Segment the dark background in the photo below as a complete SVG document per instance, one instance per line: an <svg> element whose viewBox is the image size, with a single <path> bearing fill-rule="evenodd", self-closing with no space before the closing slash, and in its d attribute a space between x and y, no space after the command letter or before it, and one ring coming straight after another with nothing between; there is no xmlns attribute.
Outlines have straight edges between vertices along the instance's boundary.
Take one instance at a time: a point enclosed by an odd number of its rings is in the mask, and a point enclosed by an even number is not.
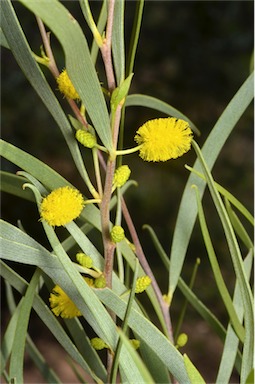
<svg viewBox="0 0 255 384"><path fill-rule="evenodd" d="M190 118L201 131L201 136L195 139L201 146L228 103L249 75L253 45L253 1L146 1L132 84L130 93L142 93L157 97L177 108ZM2 138L27 151L45 162L77 186L83 188L72 162L65 143L54 121L19 69L8 49L2 49ZM132 177L139 185L128 190L126 198L146 254L164 293L167 288L167 278L147 232L141 230L144 223L153 227L167 253L169 253L177 214L183 190L189 174L184 165L193 165L195 154L191 151L182 158L164 163L147 163L142 161L137 154L131 155L125 160L132 170ZM220 155L213 170L214 178L239 199L249 210L253 211L253 109L251 105L238 123ZM189 334L189 342L185 349L208 383L215 380L222 347L220 340L212 334L208 326L190 307L182 330ZM188 283L195 260L198 256L201 261L194 290L226 326L226 313L219 299L198 224L196 225L193 234L182 275ZM27 231L40 242L47 245L34 205L2 193L2 218L16 225L19 218ZM203 201L214 246L230 291L234 288L233 270L220 224L207 192ZM164 116L155 111L139 107L129 107L126 113L126 126L125 147L132 147L134 135L139 126L149 118ZM36 23L32 15L18 3L13 3L33 51L39 55L41 42ZM126 40L128 44L134 15L135 1L128 1L126 7ZM65 0L64 4L79 21L84 25L78 2ZM52 43L59 68L64 68L64 57L60 46L52 35ZM183 297L177 292L173 305L172 321L176 324ZM3 159L1 168L13 172L18 169ZM92 1L93 14L98 15L100 2ZM36 320L31 326L31 332L36 334L35 327L42 327ZM45 72L53 89L57 88L49 73ZM35 382L37 377L34 373L27 377L27 381ZM45 337L39 346L43 351L47 343ZM100 77L103 68L99 60L97 68ZM75 380L66 374L62 378L68 382ZM84 27L85 34L91 42L91 33ZM45 329L41 328L47 339L51 340ZM237 381L237 376L233 376L233 382Z"/></svg>

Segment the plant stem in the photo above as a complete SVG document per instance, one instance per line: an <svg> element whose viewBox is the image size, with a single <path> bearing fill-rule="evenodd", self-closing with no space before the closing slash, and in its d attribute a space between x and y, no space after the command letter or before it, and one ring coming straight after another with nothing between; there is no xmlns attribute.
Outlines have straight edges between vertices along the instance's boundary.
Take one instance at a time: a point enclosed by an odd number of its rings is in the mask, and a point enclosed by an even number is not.
<svg viewBox="0 0 255 384"><path fill-rule="evenodd" d="M108 13L106 31L106 36L103 44L100 48L105 67L109 91L111 92L114 90L115 86L115 78L113 69L112 58L111 48L112 34L114 11L115 0L108 0Z"/></svg>
<svg viewBox="0 0 255 384"><path fill-rule="evenodd" d="M163 300L163 296L152 271L149 265L145 256L141 245L135 228L124 199L122 196L122 210L131 236L136 249L136 253L139 260L145 272L151 279L151 283L160 306L165 322L167 333L169 339L173 344L173 334L172 327L169 310L169 305Z"/></svg>
<svg viewBox="0 0 255 384"><path fill-rule="evenodd" d="M49 69L55 78L59 76L59 70L58 70L50 44L50 35L49 31L48 34L45 29L44 25L41 19L37 16L36 17L36 18L40 32L42 37L43 43L47 57L49 58L49 66L48 64Z"/></svg>
<svg viewBox="0 0 255 384"><path fill-rule="evenodd" d="M36 17L37 21L40 32L42 38L45 51L47 56L49 60L48 67L54 78L58 77L60 73L56 64L54 56L51 48L50 41L50 33L45 31L45 27L41 19L37 16ZM67 98L66 99L75 115L78 120L87 128L88 124L85 118L81 113L75 101L71 99Z"/></svg>
<svg viewBox="0 0 255 384"><path fill-rule="evenodd" d="M112 241L110 235L110 203L112 191L112 187L115 168L116 162L116 156L110 156L107 163L105 183L104 190L101 207L101 214L102 234L104 246L105 258L105 270L104 270L106 281L107 286L111 288L112 284L112 279L113 259L114 255L115 245ZM112 118L112 127L113 147L116 148L118 136L119 128L121 113L121 106L119 105L116 110L115 114Z"/></svg>

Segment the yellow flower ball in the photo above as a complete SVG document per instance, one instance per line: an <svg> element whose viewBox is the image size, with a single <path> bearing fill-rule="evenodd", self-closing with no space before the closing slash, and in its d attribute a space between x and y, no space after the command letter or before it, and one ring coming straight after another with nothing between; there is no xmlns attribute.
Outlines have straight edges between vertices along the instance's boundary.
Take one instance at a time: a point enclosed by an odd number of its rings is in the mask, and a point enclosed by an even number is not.
<svg viewBox="0 0 255 384"><path fill-rule="evenodd" d="M66 69L62 71L62 72L56 79L58 85L59 91L67 97L74 100L79 100L80 98L71 81L67 73Z"/></svg>
<svg viewBox="0 0 255 384"><path fill-rule="evenodd" d="M84 206L84 200L82 195L77 189L66 186L53 190L47 197L43 198L40 209L41 218L46 221L49 225L54 226L63 226L75 219L79 216Z"/></svg>
<svg viewBox="0 0 255 384"><path fill-rule="evenodd" d="M60 286L56 285L51 292L49 300L51 309L53 313L57 316L61 316L63 318L71 318L81 316L82 314L75 304L64 291ZM85 277L83 277L87 284L92 287L93 285L93 279Z"/></svg>
<svg viewBox="0 0 255 384"><path fill-rule="evenodd" d="M189 123L183 120L172 117L170 118L162 118L150 120L148 121L139 128L134 139L140 147L140 156L143 160L156 162L161 161L166 161L170 159L174 159L181 156L189 150L191 146L192 136L192 132L189 126Z"/></svg>
<svg viewBox="0 0 255 384"><path fill-rule="evenodd" d="M151 280L149 276L145 275L146 276L139 277L136 282L135 293L141 293L146 290L147 287L151 284Z"/></svg>
<svg viewBox="0 0 255 384"><path fill-rule="evenodd" d="M119 188L123 186L129 178L131 173L131 171L128 165L122 165L116 169L114 174L113 185Z"/></svg>
<svg viewBox="0 0 255 384"><path fill-rule="evenodd" d="M49 301L52 312L57 316L61 316L63 318L71 318L82 315L80 311L77 307L69 297L63 290L61 287L56 285L53 289L50 295Z"/></svg>

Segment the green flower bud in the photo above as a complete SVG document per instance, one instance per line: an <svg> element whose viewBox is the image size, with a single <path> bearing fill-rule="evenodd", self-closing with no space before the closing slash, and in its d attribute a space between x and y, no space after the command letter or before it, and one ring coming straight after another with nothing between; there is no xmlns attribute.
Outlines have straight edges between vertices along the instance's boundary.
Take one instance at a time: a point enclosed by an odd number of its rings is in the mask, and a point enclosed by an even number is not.
<svg viewBox="0 0 255 384"><path fill-rule="evenodd" d="M177 345L178 347L182 347L185 346L188 340L188 338L187 334L183 333L182 333L178 336L177 341Z"/></svg>
<svg viewBox="0 0 255 384"><path fill-rule="evenodd" d="M123 165L121 166L115 170L113 182L113 185L120 188L121 187L125 184L128 179L129 179L131 171L129 167L127 165Z"/></svg>
<svg viewBox="0 0 255 384"><path fill-rule="evenodd" d="M103 274L101 275L97 278L94 281L94 287L97 288L105 288L106 286L106 280L104 275Z"/></svg>
<svg viewBox="0 0 255 384"><path fill-rule="evenodd" d="M84 266L82 267L91 268L93 265L93 261L90 256L87 255L81 252L76 254L76 258L80 265Z"/></svg>
<svg viewBox="0 0 255 384"><path fill-rule="evenodd" d="M96 138L94 135L89 132L82 130L84 129L79 129L78 131L77 129L75 136L78 142L79 142L84 146L88 148L93 148L96 144L97 143Z"/></svg>
<svg viewBox="0 0 255 384"><path fill-rule="evenodd" d="M136 351L140 346L140 340L134 339L130 339L130 342Z"/></svg>
<svg viewBox="0 0 255 384"><path fill-rule="evenodd" d="M136 284L135 293L141 293L151 284L151 280L149 276L145 275L147 276L143 276L137 279Z"/></svg>
<svg viewBox="0 0 255 384"><path fill-rule="evenodd" d="M113 226L112 230L111 231L111 237L113 242L116 243L117 243L123 240L125 237L124 229L120 226L116 225L118 226Z"/></svg>
<svg viewBox="0 0 255 384"><path fill-rule="evenodd" d="M95 337L90 340L90 342L92 346L95 350L101 350L105 348L108 348L108 346L101 338Z"/></svg>

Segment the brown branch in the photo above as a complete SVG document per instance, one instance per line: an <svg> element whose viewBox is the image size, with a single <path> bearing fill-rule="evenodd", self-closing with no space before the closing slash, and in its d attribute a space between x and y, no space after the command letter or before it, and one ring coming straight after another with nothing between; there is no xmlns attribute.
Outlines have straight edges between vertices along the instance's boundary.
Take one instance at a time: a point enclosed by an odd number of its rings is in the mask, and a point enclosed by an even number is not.
<svg viewBox="0 0 255 384"><path fill-rule="evenodd" d="M151 283L158 301L164 318L169 340L173 343L173 333L168 304L164 301L163 296L152 271L149 265L145 256L140 242L134 225L125 202L124 198L122 196L122 209L124 217L126 222L135 247L137 256L145 272L151 279L152 283Z"/></svg>
<svg viewBox="0 0 255 384"><path fill-rule="evenodd" d="M112 42L112 33L114 14L114 10L115 0L108 0L108 13L106 30L106 34L103 45L100 48L105 67L108 86L109 91L112 92L115 88L116 87L115 83L115 79L112 61L112 54L111 50Z"/></svg>

